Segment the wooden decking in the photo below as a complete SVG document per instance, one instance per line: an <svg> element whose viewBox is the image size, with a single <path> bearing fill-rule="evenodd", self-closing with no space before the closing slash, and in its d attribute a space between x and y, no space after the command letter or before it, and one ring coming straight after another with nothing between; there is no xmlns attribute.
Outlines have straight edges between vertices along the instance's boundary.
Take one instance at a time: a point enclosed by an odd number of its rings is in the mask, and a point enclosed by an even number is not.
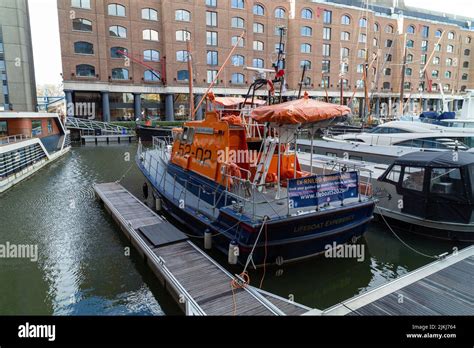
<svg viewBox="0 0 474 348"><path fill-rule="evenodd" d="M242 288L233 288L231 284L234 277L189 240L186 235L155 213L120 185L116 183L94 185L97 196L103 201L105 207L110 213L159 279L187 315L300 315L311 309L272 294L266 293L249 286Z"/></svg>
<svg viewBox="0 0 474 348"><path fill-rule="evenodd" d="M377 315L387 316L392 315L402 315L411 316L420 315L425 316L442 315L446 316L453 315L474 315L474 245L452 255L423 267L387 284L335 306L323 312L322 315L344 315L357 316L368 315L372 316ZM311 311L307 313L316 315L320 313Z"/></svg>

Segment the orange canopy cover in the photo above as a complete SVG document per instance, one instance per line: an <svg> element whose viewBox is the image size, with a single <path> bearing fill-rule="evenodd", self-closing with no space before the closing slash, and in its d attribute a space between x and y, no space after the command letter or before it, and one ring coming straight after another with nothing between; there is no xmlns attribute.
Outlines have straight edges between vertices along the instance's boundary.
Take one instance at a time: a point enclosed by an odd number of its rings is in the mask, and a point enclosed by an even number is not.
<svg viewBox="0 0 474 348"><path fill-rule="evenodd" d="M251 115L254 120L260 123L270 122L280 124L298 124L313 123L330 119L341 116L345 116L352 111L349 107L317 101L305 95L303 98L279 104L259 107L253 110Z"/></svg>
<svg viewBox="0 0 474 348"><path fill-rule="evenodd" d="M245 98L237 97L213 97L215 98L210 100L215 104L220 105L226 107L236 106L245 102ZM254 99L254 104L257 105L263 105L267 102L266 101L258 99ZM248 98L246 104L251 104L253 99L249 98Z"/></svg>

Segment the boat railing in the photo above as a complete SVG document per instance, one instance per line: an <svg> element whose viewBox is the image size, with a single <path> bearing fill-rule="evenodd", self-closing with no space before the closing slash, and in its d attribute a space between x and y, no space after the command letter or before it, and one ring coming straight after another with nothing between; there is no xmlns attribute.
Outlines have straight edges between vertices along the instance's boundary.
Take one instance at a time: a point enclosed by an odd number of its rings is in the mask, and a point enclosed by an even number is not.
<svg viewBox="0 0 474 348"><path fill-rule="evenodd" d="M447 133L446 136L440 136L438 137L447 140L445 141L433 140L420 138L416 138L405 140L400 143L395 144L393 142L403 140L398 137L389 137L387 143L387 137L375 135L371 137L370 145L375 146L386 146L389 144L400 146L417 148L436 149L455 149L456 147L461 150L466 150L471 148L462 142L452 138Z"/></svg>
<svg viewBox="0 0 474 348"><path fill-rule="evenodd" d="M14 135L0 138L0 146L2 145L6 145L16 143L30 139L31 139L31 137L27 135L23 134L18 134L20 135Z"/></svg>

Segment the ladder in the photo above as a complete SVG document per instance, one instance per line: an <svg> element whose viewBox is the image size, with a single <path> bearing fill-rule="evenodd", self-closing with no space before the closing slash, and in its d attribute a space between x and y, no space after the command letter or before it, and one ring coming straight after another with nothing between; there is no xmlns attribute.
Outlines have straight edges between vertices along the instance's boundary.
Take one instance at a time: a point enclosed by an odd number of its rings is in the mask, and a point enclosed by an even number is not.
<svg viewBox="0 0 474 348"><path fill-rule="evenodd" d="M264 147L259 163L258 163L254 181L257 185L261 185L265 183L266 178L270 164L278 142L278 138L267 137L265 140Z"/></svg>

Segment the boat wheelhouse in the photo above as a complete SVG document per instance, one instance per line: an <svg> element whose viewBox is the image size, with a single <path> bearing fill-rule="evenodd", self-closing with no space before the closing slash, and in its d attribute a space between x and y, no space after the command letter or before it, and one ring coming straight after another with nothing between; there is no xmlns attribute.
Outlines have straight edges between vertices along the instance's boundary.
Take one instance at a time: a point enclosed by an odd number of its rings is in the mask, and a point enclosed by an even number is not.
<svg viewBox="0 0 474 348"><path fill-rule="evenodd" d="M137 160L139 167L152 186L160 206L179 221L186 223L197 236L212 236L213 244L220 250L230 256L230 250L238 250L238 262L243 263L250 259L255 265L290 262L323 253L330 246L351 242L362 236L373 217L374 201L359 192L359 179L356 173L339 173L327 177L315 176L301 169L296 152L291 149L301 128L316 130L327 125L336 118L346 115L350 111L347 107L313 101L306 96L302 99L277 105L264 106L251 110L251 123L247 116L228 114L215 111L207 112L204 120L186 122L184 128L174 130L172 143L155 137L153 149L145 149L140 145ZM255 124L261 132L259 136L249 137L249 133ZM258 142L258 150L250 150L249 139L255 147Z"/></svg>
<svg viewBox="0 0 474 348"><path fill-rule="evenodd" d="M0 112L0 193L5 191L28 177L49 163L59 158L70 150L70 132L66 130L60 118L57 114L44 113L30 113Z"/></svg>

